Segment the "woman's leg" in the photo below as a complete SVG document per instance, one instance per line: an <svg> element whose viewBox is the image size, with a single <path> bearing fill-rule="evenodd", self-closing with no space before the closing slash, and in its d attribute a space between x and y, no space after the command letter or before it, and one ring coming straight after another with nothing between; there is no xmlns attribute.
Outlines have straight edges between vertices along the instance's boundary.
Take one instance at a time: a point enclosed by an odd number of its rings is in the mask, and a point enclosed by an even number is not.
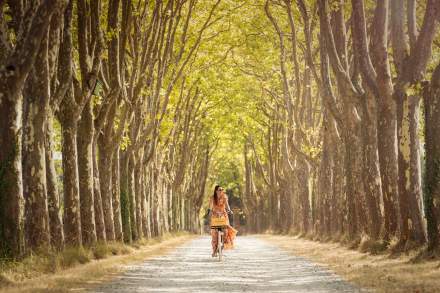
<svg viewBox="0 0 440 293"><path fill-rule="evenodd" d="M213 255L216 251L218 239L218 231L215 229L211 229L212 242L211 240Z"/></svg>

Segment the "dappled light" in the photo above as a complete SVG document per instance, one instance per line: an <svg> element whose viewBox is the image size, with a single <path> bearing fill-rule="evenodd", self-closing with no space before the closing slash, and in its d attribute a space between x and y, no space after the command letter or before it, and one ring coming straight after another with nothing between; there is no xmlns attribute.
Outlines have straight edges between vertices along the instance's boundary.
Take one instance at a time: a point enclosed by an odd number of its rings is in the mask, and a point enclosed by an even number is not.
<svg viewBox="0 0 440 293"><path fill-rule="evenodd" d="M381 256L398 260L400 270L391 270L390 280L400 280L396 292L409 288L419 293L437 286L432 275L419 273L420 281L400 278L417 265L431 272L440 255L440 0L350 0L0 0L0 288L14 288L43 275L48 276L114 258L127 259L171 238L202 236L162 254L133 267L124 267L125 274L115 281L96 282L93 276L70 282L69 288L102 288L103 292L118 292L132 288L176 292L228 290L226 285L218 290L214 285L223 282L244 291L355 292L366 289L388 292L387 279L370 282L373 271L363 270L364 278L353 277L352 271L333 266L339 275L312 262L316 252L302 248L308 240L337 244L341 262L363 263ZM228 271L211 279L204 271L224 269L222 262L229 263ZM330 252L313 260L331 266L334 260ZM389 262L378 262L377 270L389 271ZM272 246L274 234L286 236ZM49 282L46 289L67 289ZM352 256L352 251L365 256L363 260ZM250 234L270 234L265 238ZM212 257L219 255L219 264Z"/></svg>

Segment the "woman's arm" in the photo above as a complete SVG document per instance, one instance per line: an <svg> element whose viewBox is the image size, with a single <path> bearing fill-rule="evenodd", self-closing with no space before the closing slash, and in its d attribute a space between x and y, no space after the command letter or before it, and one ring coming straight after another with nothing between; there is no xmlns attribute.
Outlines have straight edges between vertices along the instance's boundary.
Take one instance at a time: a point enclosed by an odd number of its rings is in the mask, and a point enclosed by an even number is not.
<svg viewBox="0 0 440 293"><path fill-rule="evenodd" d="M209 203L208 213L209 215L212 214L213 204L213 199L211 196Z"/></svg>
<svg viewBox="0 0 440 293"><path fill-rule="evenodd" d="M228 212L231 211L228 200L228 196L225 195L226 203L226 209Z"/></svg>

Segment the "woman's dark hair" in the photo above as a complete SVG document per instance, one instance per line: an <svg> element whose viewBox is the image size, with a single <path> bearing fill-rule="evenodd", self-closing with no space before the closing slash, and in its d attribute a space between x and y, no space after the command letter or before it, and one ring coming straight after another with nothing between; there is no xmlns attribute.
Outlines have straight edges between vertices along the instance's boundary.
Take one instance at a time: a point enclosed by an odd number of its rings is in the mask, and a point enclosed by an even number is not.
<svg viewBox="0 0 440 293"><path fill-rule="evenodd" d="M218 199L217 192L219 189L222 189L220 185L216 185L214 191L213 197L215 205L219 204L218 203Z"/></svg>

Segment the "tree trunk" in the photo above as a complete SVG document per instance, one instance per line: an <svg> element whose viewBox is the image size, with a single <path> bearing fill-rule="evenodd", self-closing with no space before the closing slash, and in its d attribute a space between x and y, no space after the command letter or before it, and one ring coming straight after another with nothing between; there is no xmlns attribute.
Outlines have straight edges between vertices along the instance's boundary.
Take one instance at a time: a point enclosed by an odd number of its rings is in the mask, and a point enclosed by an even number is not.
<svg viewBox="0 0 440 293"><path fill-rule="evenodd" d="M129 204L130 216L130 220L132 236L133 240L138 240L139 236L137 228L136 208L135 187L135 164L133 155L130 151L127 154L128 165L127 170L128 190L127 188L128 194Z"/></svg>
<svg viewBox="0 0 440 293"><path fill-rule="evenodd" d="M406 95L400 90L396 88L397 114L398 142L399 147L398 150L398 170L399 178L398 182L399 206L399 231L400 229L399 242L400 245L405 245L410 236L408 219L409 221L409 213L410 179L410 165L411 143L410 138L409 101Z"/></svg>
<svg viewBox="0 0 440 293"><path fill-rule="evenodd" d="M94 184L93 180L94 176L93 171L93 136L94 134L92 101L89 101L84 108L78 126L78 137L77 141L78 151L78 161L79 185L81 209L81 227L83 242L84 244L89 245L94 244L97 240L96 228L95 223Z"/></svg>
<svg viewBox="0 0 440 293"><path fill-rule="evenodd" d="M95 220L96 232L97 236L97 240L102 242L106 242L106 232L104 218L103 206L102 202L99 175L99 164L98 160L97 147L96 139L95 137L92 146L93 171L93 178L94 198Z"/></svg>
<svg viewBox="0 0 440 293"><path fill-rule="evenodd" d="M112 185L111 183L112 179L112 158L113 154L110 147L107 144L106 139L101 136L98 138L99 158L99 164L100 186L102 202L106 235L106 241L114 241L115 239L114 219L112 202L113 198Z"/></svg>
<svg viewBox="0 0 440 293"><path fill-rule="evenodd" d="M142 195L143 191L142 180L142 167L143 155L139 153L136 157L136 161L134 165L135 190L135 201L136 207L135 205L136 213L136 220L137 218L136 224L138 237L139 239L143 238L143 234L142 211Z"/></svg>
<svg viewBox="0 0 440 293"><path fill-rule="evenodd" d="M132 235L130 215L130 205L128 193L128 165L127 152L123 152L120 158L120 168L121 172L120 177L121 178L120 182L120 189L121 189L120 193L121 213L124 242L128 243L132 243Z"/></svg>
<svg viewBox="0 0 440 293"><path fill-rule="evenodd" d="M141 184L143 185L142 190L141 208L142 216L142 222L143 234L147 239L151 237L150 229L148 221L148 212L149 214L147 198L148 198L148 191L147 187L148 177L145 168L145 166L142 166L141 173L142 173L142 177Z"/></svg>
<svg viewBox="0 0 440 293"><path fill-rule="evenodd" d="M53 151L54 147L53 145L54 137L53 120L54 118L51 110L49 110L46 126L45 141L46 170L47 193L48 201L49 221L51 246L58 250L62 250L64 246L64 240L63 225L60 213L60 200L57 185L57 175L55 167L54 155Z"/></svg>
<svg viewBox="0 0 440 293"><path fill-rule="evenodd" d="M379 163L382 187L382 191L384 211L384 239L389 241L392 236L396 235L397 229L397 211L396 207L398 191L397 183L398 179L397 153L396 110L396 106L393 100L378 99L377 130Z"/></svg>
<svg viewBox="0 0 440 293"><path fill-rule="evenodd" d="M77 122L72 112L70 107L66 105L62 111L62 147L63 169L64 205L64 231L66 244L76 246L82 245L81 228L80 209L78 164L77 161Z"/></svg>
<svg viewBox="0 0 440 293"><path fill-rule="evenodd" d="M298 195L300 200L301 210L301 232L306 235L309 231L310 208L309 195L309 167L307 163L303 159L299 159L298 164L298 175L299 182L303 182L299 187L298 191Z"/></svg>
<svg viewBox="0 0 440 293"><path fill-rule="evenodd" d="M345 200L345 196L344 192L345 188L344 169L345 164L344 161L344 146L339 138L334 120L332 118L333 122L329 127L331 127L331 132L330 141L331 147L329 151L331 152L332 181L330 186L332 186L332 205L331 212L333 219L331 226L332 226L332 233L338 233L339 236L345 233L344 227L346 226L345 218L346 212L346 207L344 204Z"/></svg>
<svg viewBox="0 0 440 293"><path fill-rule="evenodd" d="M427 224L428 250L432 250L437 249L439 244L439 230L438 226L440 222L440 171L440 65L438 65L434 71L430 85L425 85L424 90L425 126L425 141L426 159L425 172L424 195L424 207Z"/></svg>
<svg viewBox="0 0 440 293"><path fill-rule="evenodd" d="M363 163L364 164L363 169L364 196L368 214L368 233L372 240L378 240L380 235L381 227L381 217L379 203L382 195L381 192L381 181L379 167L379 160L377 150L378 149L377 142L376 113L376 107L374 97L368 96L364 102L363 100L362 131Z"/></svg>
<svg viewBox="0 0 440 293"><path fill-rule="evenodd" d="M2 92L3 95L9 95L6 97L2 97L0 105L1 128L0 169L0 199L2 203L0 206L0 221L1 225L0 232L0 251L3 255L12 256L17 256L24 252L24 204L22 178L22 135L20 134L22 127L22 121L21 117L23 100L21 94Z"/></svg>
<svg viewBox="0 0 440 293"><path fill-rule="evenodd" d="M113 208L115 233L116 240L123 241L122 219L121 216L121 201L120 203L121 194L120 181L121 183L120 172L120 164L119 151L119 147L117 147L113 155L112 181L113 201L112 200Z"/></svg>
<svg viewBox="0 0 440 293"><path fill-rule="evenodd" d="M46 36L41 45L37 60L31 73L28 77L25 93L24 122L23 155L23 185L25 200L25 228L26 244L27 248L34 250L40 248L48 248L50 244L49 220L47 194L46 175L45 146L45 125L47 117L49 98L49 78L47 48L48 44Z"/></svg>
<svg viewBox="0 0 440 293"><path fill-rule="evenodd" d="M331 131L330 118L327 112L324 113L323 132L323 138L322 153L320 165L319 170L319 188L317 196L318 196L319 205L322 206L324 205L324 200L328 198L334 198L332 183L331 154ZM316 224L320 226L318 226L319 231L323 231L325 226L325 218L319 211L323 208L319 209L315 208L315 210L318 210L318 213L316 216ZM336 222L334 216L333 209L330 207L328 219L332 220L332 224ZM335 204L334 199L330 203Z"/></svg>
<svg viewBox="0 0 440 293"><path fill-rule="evenodd" d="M59 8L57 1L51 0L33 6L26 12L30 19L22 23L29 24L29 29L23 31L23 38L19 39L20 43L16 45L6 62L0 63L0 146L0 200L2 204L0 208L0 254L15 257L24 252L24 207L22 173L22 140L21 136L22 122L22 109L23 103L22 90L27 76L31 69L39 50L41 41L47 31L51 16L55 10Z"/></svg>
<svg viewBox="0 0 440 293"><path fill-rule="evenodd" d="M346 183L346 190L345 188L347 213L347 235L349 240L354 240L357 235L359 227L358 222L357 207L356 203L359 203L361 192L360 190L362 183L358 185L361 174L357 172L360 170L361 158L359 150L359 141L357 137L357 132L354 127L350 127L353 131L346 130L344 142L345 144L345 159L344 164Z"/></svg>
<svg viewBox="0 0 440 293"><path fill-rule="evenodd" d="M420 154L419 131L419 121L420 101L419 97L409 97L409 105L410 109L409 113L410 125L410 143L411 147L410 162L410 192L409 203L411 207L410 211L410 215L412 226L412 234L416 243L423 244L426 240L421 212L422 193L421 188L421 175Z"/></svg>

